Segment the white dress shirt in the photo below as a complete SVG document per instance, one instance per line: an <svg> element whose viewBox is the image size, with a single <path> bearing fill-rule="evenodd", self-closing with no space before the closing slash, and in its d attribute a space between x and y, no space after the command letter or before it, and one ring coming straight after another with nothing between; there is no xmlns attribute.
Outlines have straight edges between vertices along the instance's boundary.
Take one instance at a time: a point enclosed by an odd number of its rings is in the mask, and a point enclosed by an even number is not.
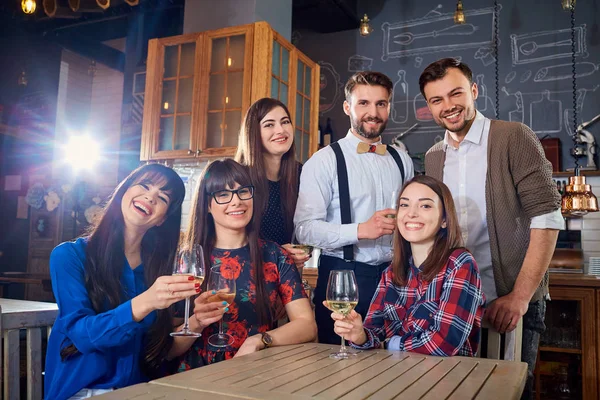
<svg viewBox="0 0 600 400"><path fill-rule="evenodd" d="M360 140L350 130L345 137L338 141L343 152L348 174L352 224L341 224L340 205L336 158L334 152L329 146L318 151L304 164L301 175L299 195L294 220L296 237L299 242L312 245L323 249L323 254L343 259L343 245L355 245L355 261L375 265L391 261L391 235L386 235L374 240L365 239L358 241L358 224L368 221L376 211L392 207L392 192L401 188L403 184L399 168L388 151L384 156L373 153L357 154L357 147ZM399 154L403 163L406 181L414 176L413 164L408 154L395 147Z"/></svg>
<svg viewBox="0 0 600 400"><path fill-rule="evenodd" d="M443 180L452 193L464 244L473 255L479 268L482 282L482 287L488 303L498 297L495 286L486 213L485 189L487 169L487 152L490 127L490 120L477 111L475 119L466 136L460 144L456 143L447 130L444 139L444 149L446 156L443 173ZM532 218L530 228L535 229L564 229L564 220L559 209L552 212Z"/></svg>

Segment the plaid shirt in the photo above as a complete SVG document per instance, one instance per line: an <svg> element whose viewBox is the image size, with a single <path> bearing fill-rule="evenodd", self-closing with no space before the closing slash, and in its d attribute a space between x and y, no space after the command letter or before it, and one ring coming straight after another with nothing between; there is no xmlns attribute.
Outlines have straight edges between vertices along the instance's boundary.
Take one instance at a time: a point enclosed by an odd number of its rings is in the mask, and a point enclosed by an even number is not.
<svg viewBox="0 0 600 400"><path fill-rule="evenodd" d="M366 349L379 347L381 342L389 338L388 349L404 351L410 351L438 356L475 356L479 343L479 336L485 300L482 290L478 268L471 254L465 249L455 249L447 263L430 282L422 280L420 270L414 266L411 256L406 286L400 287L394 285L391 265L385 270L369 309L364 325L368 340L362 345L351 344L356 348Z"/></svg>

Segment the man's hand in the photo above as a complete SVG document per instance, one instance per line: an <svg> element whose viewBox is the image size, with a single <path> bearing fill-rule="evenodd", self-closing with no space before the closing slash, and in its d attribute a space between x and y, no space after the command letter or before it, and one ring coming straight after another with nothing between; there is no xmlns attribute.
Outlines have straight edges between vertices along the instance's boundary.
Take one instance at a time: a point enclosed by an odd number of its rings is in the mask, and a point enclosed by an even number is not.
<svg viewBox="0 0 600 400"><path fill-rule="evenodd" d="M500 297L491 303L485 312L484 316L497 331L502 334L511 331L515 329L519 320L527 311L529 304L529 300L517 298L513 293L508 294L508 295Z"/></svg>
<svg viewBox="0 0 600 400"><path fill-rule="evenodd" d="M385 235L391 235L394 231L396 227L396 219L387 217L387 215L396 215L396 209L384 209L374 213L372 217L367 221L358 225L358 239L376 239Z"/></svg>
<svg viewBox="0 0 600 400"><path fill-rule="evenodd" d="M294 244L285 244L281 246L289 253L301 275L302 268L304 267L304 263L311 258L312 254L308 254L302 249L298 248L294 248Z"/></svg>

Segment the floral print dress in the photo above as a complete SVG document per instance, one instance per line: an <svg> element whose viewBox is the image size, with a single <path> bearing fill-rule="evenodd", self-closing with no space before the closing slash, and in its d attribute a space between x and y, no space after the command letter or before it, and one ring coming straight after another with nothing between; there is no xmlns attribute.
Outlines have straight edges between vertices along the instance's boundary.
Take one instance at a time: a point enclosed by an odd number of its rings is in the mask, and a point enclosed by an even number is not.
<svg viewBox="0 0 600 400"><path fill-rule="evenodd" d="M276 328L276 319L265 325L259 325L258 316L256 308L256 282L250 262L250 250L248 245L238 249L228 250L214 249L211 256L212 265L221 265L221 273L230 274L236 278L236 296L234 301L229 307L229 311L223 316L223 331L233 336L234 340L233 345L223 348L217 348L208 344L208 338L212 335L218 333L219 323L215 323L205 328L200 337L183 357L178 369L182 371L208 364L232 358L245 341L247 337ZM286 251L273 242L260 240L259 243L263 251L263 269L266 288L269 298L271 313L275 314L278 302L284 305L292 301L307 297L302 285L299 273L294 263Z"/></svg>

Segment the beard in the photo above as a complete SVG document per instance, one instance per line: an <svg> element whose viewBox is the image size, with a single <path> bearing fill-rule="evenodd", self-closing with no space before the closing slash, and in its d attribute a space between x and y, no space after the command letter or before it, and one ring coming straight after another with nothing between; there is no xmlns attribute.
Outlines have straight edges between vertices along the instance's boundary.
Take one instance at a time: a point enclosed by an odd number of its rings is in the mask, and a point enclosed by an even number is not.
<svg viewBox="0 0 600 400"><path fill-rule="evenodd" d="M360 121L354 118L351 118L351 125L354 131L358 133L361 136L368 139L373 139L379 137L385 129L388 121L380 119L375 117L376 118L367 118ZM374 121L380 123L380 127L369 130L363 127L363 122L369 122Z"/></svg>

